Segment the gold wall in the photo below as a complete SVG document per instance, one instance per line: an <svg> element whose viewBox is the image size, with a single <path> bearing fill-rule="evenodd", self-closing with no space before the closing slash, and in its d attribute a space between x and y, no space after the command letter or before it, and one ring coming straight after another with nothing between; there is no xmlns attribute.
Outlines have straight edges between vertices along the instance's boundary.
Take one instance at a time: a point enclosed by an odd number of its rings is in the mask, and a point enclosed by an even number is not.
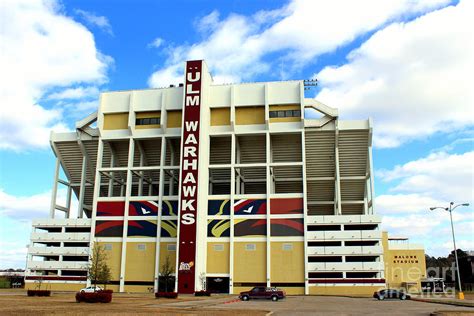
<svg viewBox="0 0 474 316"><path fill-rule="evenodd" d="M152 286L154 285L124 285L124 292L133 293L150 293L150 291L149 289L154 287ZM151 292L152 294L153 292L153 291Z"/></svg>
<svg viewBox="0 0 474 316"><path fill-rule="evenodd" d="M155 262L156 244L155 242L127 242L126 249L127 247L127 257L125 269L125 281L153 281L154 279ZM138 245L145 245L145 250L138 249Z"/></svg>
<svg viewBox="0 0 474 316"><path fill-rule="evenodd" d="M167 128L180 128L182 123L182 111L180 110L168 110L167 113Z"/></svg>
<svg viewBox="0 0 474 316"><path fill-rule="evenodd" d="M169 261L171 266L172 266L173 270L175 269L176 261L176 251L168 251L166 246L172 244L176 245L176 243L168 242L162 242L160 245L160 259L159 266L160 264L159 270L162 271L163 264L166 260L167 257L169 257Z"/></svg>
<svg viewBox="0 0 474 316"><path fill-rule="evenodd" d="M252 106L248 107L238 107L235 109L236 115L236 124L239 125L261 124L265 124L265 107L263 106Z"/></svg>
<svg viewBox="0 0 474 316"><path fill-rule="evenodd" d="M72 291L76 292L86 287L87 286L86 282L82 283L53 283L43 282L41 285L41 290L62 291ZM25 282L25 290L33 290L38 289L37 285L39 284L35 283L31 283L27 282L26 284ZM100 287L104 286L101 284L99 284Z"/></svg>
<svg viewBox="0 0 474 316"><path fill-rule="evenodd" d="M233 282L266 282L266 242L234 242L234 269ZM250 243L256 245L256 249L252 251L245 250L245 245Z"/></svg>
<svg viewBox="0 0 474 316"><path fill-rule="evenodd" d="M122 247L122 243L120 242L97 242L97 244L103 247L105 244L113 246L111 250L105 250L105 252L107 256L107 261L110 269L111 275L111 280L114 281L118 281L120 278L120 272Z"/></svg>
<svg viewBox="0 0 474 316"><path fill-rule="evenodd" d="M107 130L128 129L128 113L111 113L109 114L104 114L103 130Z"/></svg>
<svg viewBox="0 0 474 316"><path fill-rule="evenodd" d="M211 111L211 126L215 126L230 125L230 108L212 108Z"/></svg>
<svg viewBox="0 0 474 316"><path fill-rule="evenodd" d="M309 295L342 295L355 296L368 297L372 297L373 293L379 290L384 288L384 286L356 286L358 285L352 286L324 286L318 285L320 286L309 286Z"/></svg>
<svg viewBox="0 0 474 316"><path fill-rule="evenodd" d="M271 282L303 283L305 279L304 272L304 242L271 242ZM294 248L291 250L283 250L283 244L291 244Z"/></svg>
<svg viewBox="0 0 474 316"><path fill-rule="evenodd" d="M410 292L421 292L421 279L426 278L426 270L425 253L423 249L389 249L388 235L387 232L383 232L382 238L383 238L382 242L384 250L385 280L386 278L387 287L392 288L404 288Z"/></svg>
<svg viewBox="0 0 474 316"><path fill-rule="evenodd" d="M227 242L207 242L207 273L229 273L229 261L230 263L229 243ZM215 245L223 245L224 248L223 251L216 251L214 248Z"/></svg>

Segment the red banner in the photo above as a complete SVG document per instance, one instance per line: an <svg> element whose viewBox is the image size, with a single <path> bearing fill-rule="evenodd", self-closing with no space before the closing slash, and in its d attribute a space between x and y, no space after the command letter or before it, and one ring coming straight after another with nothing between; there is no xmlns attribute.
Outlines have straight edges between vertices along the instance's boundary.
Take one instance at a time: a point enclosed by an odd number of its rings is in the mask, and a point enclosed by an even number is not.
<svg viewBox="0 0 474 316"><path fill-rule="evenodd" d="M179 204L179 232L178 293L190 294L194 293L195 285L196 232L197 203L198 195L198 169L199 147L200 114L201 98L202 68L202 61L188 61L186 64L184 101L183 110L184 121L182 128L182 136L181 141L182 147L180 188L181 192Z"/></svg>

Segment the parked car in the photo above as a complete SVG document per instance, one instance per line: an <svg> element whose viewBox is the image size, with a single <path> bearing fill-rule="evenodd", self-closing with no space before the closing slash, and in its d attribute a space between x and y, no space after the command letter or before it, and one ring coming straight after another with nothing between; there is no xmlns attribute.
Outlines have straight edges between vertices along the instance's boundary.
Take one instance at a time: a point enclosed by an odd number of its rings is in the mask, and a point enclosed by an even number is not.
<svg viewBox="0 0 474 316"><path fill-rule="evenodd" d="M374 293L373 297L379 299L377 300L392 299L398 299L403 300L410 299L410 295L407 294L402 291L394 289L386 289L382 290L377 291L379 292L374 292Z"/></svg>
<svg viewBox="0 0 474 316"><path fill-rule="evenodd" d="M82 293L92 293L104 290L101 287L97 286L90 286L85 288L84 288L79 291Z"/></svg>
<svg viewBox="0 0 474 316"><path fill-rule="evenodd" d="M240 292L239 298L243 301L247 301L250 299L270 299L273 301L277 301L281 299L285 298L286 294L285 292L279 289L272 287L255 287L249 291Z"/></svg>

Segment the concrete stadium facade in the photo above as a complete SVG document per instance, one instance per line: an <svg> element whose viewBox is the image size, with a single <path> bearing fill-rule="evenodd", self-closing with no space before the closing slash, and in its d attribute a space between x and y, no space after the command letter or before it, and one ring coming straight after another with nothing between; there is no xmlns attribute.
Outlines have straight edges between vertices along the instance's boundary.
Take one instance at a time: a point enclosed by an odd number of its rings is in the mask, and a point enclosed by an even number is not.
<svg viewBox="0 0 474 316"><path fill-rule="evenodd" d="M381 217L375 214L372 162L372 126L370 120L349 121L339 120L337 110L305 96L305 81L289 81L215 85L204 61L188 61L185 66L184 84L167 88L109 92L101 93L98 111L76 123L76 132L51 134L51 145L57 159L50 218L34 220L25 279L28 288L40 280L52 289L78 289L85 286L90 249L96 244L104 247L112 274L110 287L116 291L137 292L156 291L160 285L160 272L168 259L176 269L175 288L179 293L192 293L205 287L216 292L237 293L254 285L275 286L285 289L289 294L366 294L385 286ZM56 202L60 186L66 189L66 201L61 206ZM71 208L72 194L78 198L77 208ZM61 167L67 179L60 179ZM308 118L305 112L319 113Z"/></svg>

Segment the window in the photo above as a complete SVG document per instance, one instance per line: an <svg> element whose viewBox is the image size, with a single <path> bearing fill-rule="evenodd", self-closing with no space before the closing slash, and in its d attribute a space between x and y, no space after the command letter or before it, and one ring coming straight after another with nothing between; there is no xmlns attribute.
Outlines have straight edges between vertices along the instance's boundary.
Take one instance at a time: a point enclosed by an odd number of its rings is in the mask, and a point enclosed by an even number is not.
<svg viewBox="0 0 474 316"><path fill-rule="evenodd" d="M160 123L160 117L152 117L150 118L137 118L136 121L136 125L159 125Z"/></svg>
<svg viewBox="0 0 474 316"><path fill-rule="evenodd" d="M272 118L278 118L293 117L297 117L297 118L301 117L301 111L299 110L283 110L279 111L270 111L269 113L269 117Z"/></svg>
<svg viewBox="0 0 474 316"><path fill-rule="evenodd" d="M145 251L146 249L146 245L144 244L138 244L137 247L137 249L141 251Z"/></svg>
<svg viewBox="0 0 474 316"><path fill-rule="evenodd" d="M213 248L214 248L214 251L224 251L224 245L222 244L215 244Z"/></svg>
<svg viewBox="0 0 474 316"><path fill-rule="evenodd" d="M282 246L282 250L287 251L292 251L293 249L293 245L291 244L283 244Z"/></svg>
<svg viewBox="0 0 474 316"><path fill-rule="evenodd" d="M170 251L176 251L176 245L174 244L168 244L167 246L167 250Z"/></svg>
<svg viewBox="0 0 474 316"><path fill-rule="evenodd" d="M246 244L245 246L245 250L248 251L255 251L256 249L256 244Z"/></svg>
<svg viewBox="0 0 474 316"><path fill-rule="evenodd" d="M104 250L110 251L111 249L112 251L112 244L105 244L104 246Z"/></svg>

